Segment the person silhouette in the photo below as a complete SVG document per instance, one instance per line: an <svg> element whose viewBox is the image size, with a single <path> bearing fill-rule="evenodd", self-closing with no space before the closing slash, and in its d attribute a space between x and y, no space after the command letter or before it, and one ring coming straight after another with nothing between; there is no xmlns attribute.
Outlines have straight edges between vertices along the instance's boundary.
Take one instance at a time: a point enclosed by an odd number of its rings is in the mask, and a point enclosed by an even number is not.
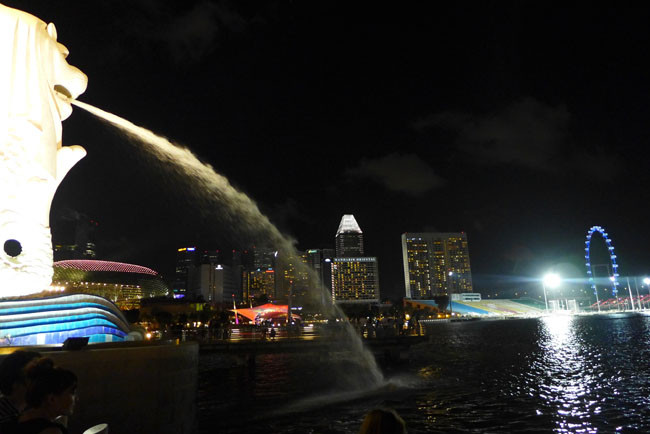
<svg viewBox="0 0 650 434"><path fill-rule="evenodd" d="M25 399L28 408L20 416L17 423L14 427L12 434L67 434L67 428L55 421L61 416L70 416L73 412L76 401L77 376L69 370L54 366L51 360L46 358L42 358L33 361L24 370L29 379Z"/></svg>
<svg viewBox="0 0 650 434"><path fill-rule="evenodd" d="M3 427L17 422L19 415L24 409L26 405L25 401L25 397L27 386L27 380L24 369L32 360L40 357L39 352L18 350L5 357L0 365L0 391L3 395L0 398L0 433L5 431Z"/></svg>

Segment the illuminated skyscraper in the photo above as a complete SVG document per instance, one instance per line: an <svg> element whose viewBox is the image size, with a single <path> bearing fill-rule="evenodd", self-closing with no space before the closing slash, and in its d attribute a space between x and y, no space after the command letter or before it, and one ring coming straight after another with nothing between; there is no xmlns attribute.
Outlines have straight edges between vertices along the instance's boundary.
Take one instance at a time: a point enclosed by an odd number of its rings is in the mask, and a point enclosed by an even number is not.
<svg viewBox="0 0 650 434"><path fill-rule="evenodd" d="M405 233L401 235L406 294L406 298L425 299L438 295L473 292L467 237L465 233Z"/></svg>
<svg viewBox="0 0 650 434"><path fill-rule="evenodd" d="M195 247L185 247L177 249L177 253L175 273L175 278L172 287L175 298L190 296L194 296L197 285L197 271L198 261L197 252Z"/></svg>
<svg viewBox="0 0 650 434"><path fill-rule="evenodd" d="M352 303L356 302L367 303L374 303L380 301L377 257L345 257L343 258L333 258L332 263L332 301L340 303Z"/></svg>
<svg viewBox="0 0 650 434"><path fill-rule="evenodd" d="M309 275L307 266L308 258L306 253L300 252L278 252L276 259L276 290L275 299L284 302L290 302L290 298L293 303L304 300L308 296L310 285Z"/></svg>
<svg viewBox="0 0 650 434"><path fill-rule="evenodd" d="M342 218L335 237L336 243L336 257L364 257L363 234L353 215L344 215Z"/></svg>
<svg viewBox="0 0 650 434"><path fill-rule="evenodd" d="M336 257L331 259L332 295L332 301L339 303L371 303L380 301L379 282L377 257L364 257L363 234L353 215L344 215L335 236L336 244Z"/></svg>
<svg viewBox="0 0 650 434"><path fill-rule="evenodd" d="M275 296L275 270L271 269L256 269L258 270L244 271L243 275L244 285L244 298L249 300L263 296L266 296L267 300L273 300Z"/></svg>

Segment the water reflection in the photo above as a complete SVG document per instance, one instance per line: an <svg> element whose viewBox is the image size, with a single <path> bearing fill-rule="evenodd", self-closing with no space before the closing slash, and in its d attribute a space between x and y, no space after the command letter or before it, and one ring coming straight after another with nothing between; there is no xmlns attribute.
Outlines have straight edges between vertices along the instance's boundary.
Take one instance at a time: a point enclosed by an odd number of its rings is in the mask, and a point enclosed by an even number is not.
<svg viewBox="0 0 650 434"><path fill-rule="evenodd" d="M429 342L410 347L408 364L385 367L390 381L386 387L356 395L336 395L356 384L355 374L348 375L348 362L337 357L321 358L315 354L279 355L260 360L254 373L244 369L223 370L203 357L199 395L199 417L205 423L202 432L261 433L276 432L299 433L303 432L340 434L356 432L364 414L375 406L388 406L396 409L407 422L409 433L444 433L569 432L573 433L616 432L650 432L650 316L563 316L534 319L439 324L429 330ZM255 429L250 428L251 415L257 415ZM358 391L364 391L363 387L352 387Z"/></svg>
<svg viewBox="0 0 650 434"><path fill-rule="evenodd" d="M575 325L576 317L568 315L555 315L542 318L541 323L543 329L539 346L544 350L541 357L533 362L531 371L535 374L534 378L538 383L538 392L546 411L554 412L558 432L597 432L590 419L592 415L600 413L599 396L593 389L598 381L599 361L599 354L591 354L583 341L577 333ZM588 363L585 355L589 356Z"/></svg>

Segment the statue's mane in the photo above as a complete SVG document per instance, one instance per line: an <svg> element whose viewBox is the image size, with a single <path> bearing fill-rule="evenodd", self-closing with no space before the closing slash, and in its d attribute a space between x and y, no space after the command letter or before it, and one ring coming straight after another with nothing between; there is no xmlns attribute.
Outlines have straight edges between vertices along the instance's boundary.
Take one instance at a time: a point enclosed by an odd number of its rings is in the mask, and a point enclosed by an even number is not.
<svg viewBox="0 0 650 434"><path fill-rule="evenodd" d="M85 90L85 76L75 68L66 63L67 50L56 41L56 29L34 16L27 13L0 5L0 76L0 139L5 145L15 137L29 137L29 153L44 169L53 174L56 150L61 147L62 126L61 121L70 114L70 108L58 102L53 89L56 84L71 85L60 81L74 76L77 72L83 79L75 80L71 87L78 87L75 96Z"/></svg>

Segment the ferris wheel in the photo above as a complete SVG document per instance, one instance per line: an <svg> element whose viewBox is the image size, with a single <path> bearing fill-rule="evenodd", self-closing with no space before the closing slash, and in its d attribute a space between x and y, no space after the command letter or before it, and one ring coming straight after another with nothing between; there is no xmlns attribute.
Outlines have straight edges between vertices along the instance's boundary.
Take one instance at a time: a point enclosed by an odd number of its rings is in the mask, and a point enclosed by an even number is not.
<svg viewBox="0 0 650 434"><path fill-rule="evenodd" d="M618 265L616 261L617 256L616 255L611 240L603 227L599 226L592 226L587 233L585 244L585 256L587 271L589 282L596 296L596 303L599 303L596 283L594 277L594 268L591 262L590 255L590 251L592 236L595 232L599 232L606 243L608 250L612 272L612 274L609 278L612 285L612 294L615 298L617 296L619 283L618 280L619 275L618 270ZM598 305L598 306L600 310L600 305Z"/></svg>

